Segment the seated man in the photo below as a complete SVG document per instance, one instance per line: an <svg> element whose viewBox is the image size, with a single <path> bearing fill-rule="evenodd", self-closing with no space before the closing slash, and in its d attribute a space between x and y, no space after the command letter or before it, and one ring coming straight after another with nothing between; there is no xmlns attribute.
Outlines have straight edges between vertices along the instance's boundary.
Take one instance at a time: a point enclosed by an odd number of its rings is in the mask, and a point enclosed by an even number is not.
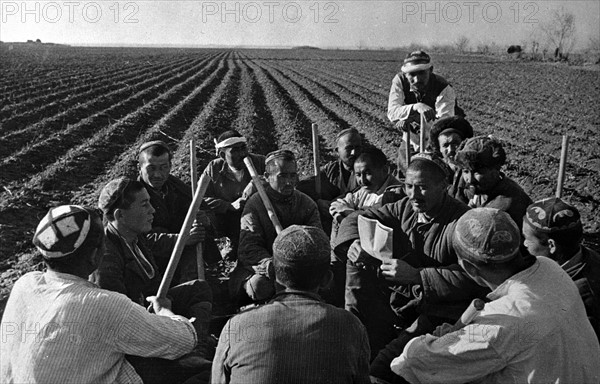
<svg viewBox="0 0 600 384"><path fill-rule="evenodd" d="M99 199L98 206L104 214L105 220L106 246L102 260L92 279L102 288L121 293L140 305L144 304L144 298L157 293L164 273L157 265L157 259L162 259L162 264L168 264L177 236L165 234L155 234L151 237L145 236L151 229L154 209L150 203L149 193L141 182L122 177L109 182L102 190ZM205 281L193 280L171 288L168 293L173 298L174 312L189 317L196 317L194 324L198 335L199 349L206 348L209 322L211 318L212 298L210 288ZM130 359L140 374L144 375L144 381L156 380L158 374L167 372L171 365L160 361L152 362ZM190 235L187 245L192 245L197 239ZM199 364L205 363L200 359L190 359Z"/></svg>
<svg viewBox="0 0 600 384"><path fill-rule="evenodd" d="M204 202L211 214L211 218L219 236L227 236L231 242L231 250L228 259L233 260L237 259L241 215L246 202L255 189L253 185L251 176L246 167L243 160L247 156L251 159L258 174L264 174L265 156L247 153L247 140L236 131L230 130L221 134L215 142L218 158L211 161L203 172L210 177L210 182L204 197Z"/></svg>
<svg viewBox="0 0 600 384"><path fill-rule="evenodd" d="M170 174L171 170L172 153L167 144L161 141L151 141L140 146L138 159L139 173L138 181L142 182L150 197L150 203L155 210L151 233L147 234L152 237L154 233L164 233L179 234L193 198L190 186L174 176ZM214 238L214 231L205 213L199 209L197 219L194 224L196 236L203 245L203 253L204 261L214 262L220 260L220 254ZM186 248L182 255L175 281L184 282L198 278L197 271L196 251L195 246ZM166 265L159 265L164 269Z"/></svg>
<svg viewBox="0 0 600 384"><path fill-rule="evenodd" d="M253 194L246 204L242 216L238 263L231 275L230 284L230 291L234 299L239 299L243 302L249 299L254 302L268 300L275 292L275 281L271 265L272 259L272 246L277 234L259 194ZM265 176L268 182L266 193L283 228L295 224L321 227L317 206L308 196L296 190L297 176L297 167L294 154L288 150L278 150L267 155Z"/></svg>
<svg viewBox="0 0 600 384"><path fill-rule="evenodd" d="M405 196L399 186L401 182L388 172L387 159L381 150L374 147L366 147L354 162L354 172L359 188L332 202L329 211L334 218L331 233L331 243L335 245L338 229L341 221L351 213L369 208L379 207L387 203L394 202ZM332 270L334 274L334 279L330 288L324 292L324 296L328 303L343 307L345 287L346 262L341 260L332 251Z"/></svg>
<svg viewBox="0 0 600 384"><path fill-rule="evenodd" d="M94 210L71 205L52 208L40 222L34 234L33 243L42 255L47 268L46 272L31 272L24 275L15 283L6 306L1 325L2 341L0 345L0 383L143 383L141 378L125 358L126 354L167 359L176 359L191 351L196 343L196 331L189 320L170 311L170 301L153 296L147 298L156 314L152 314L123 295L101 289L87 280L102 260L104 237L102 222Z"/></svg>
<svg viewBox="0 0 600 384"><path fill-rule="evenodd" d="M342 222L335 247L336 254L343 259L347 252L346 309L357 315L366 327L371 348L372 359L390 342L397 337L397 329L406 329L421 313L430 316L432 322L441 321L436 318L457 318L473 297L481 294L481 290L458 268L456 255L451 246L451 238L457 219L468 210L467 206L449 196L446 192L448 170L441 158L431 154L425 153L414 156L407 170L405 185L407 197L397 202L384 205L380 208L366 210L362 215L367 218L374 219L393 229L393 258L381 262L362 251L357 224L358 215L353 214Z"/></svg>
<svg viewBox="0 0 600 384"><path fill-rule="evenodd" d="M515 222L521 228L526 209L532 202L530 198L516 182L506 176L501 170L506 161L506 154L501 144L497 139L487 136L478 136L462 142L455 157L456 162L462 169L462 175L467 188L463 191L470 207L484 207L500 209L508 213Z"/></svg>
<svg viewBox="0 0 600 384"><path fill-rule="evenodd" d="M269 303L241 313L229 320L222 331L214 360L211 383L369 383L368 368L369 346L364 328L356 318L347 312L322 302L316 292L327 284L332 275L328 270L330 250L327 235L318 227L291 225L278 235L273 244L273 262L277 282L284 288Z"/></svg>
<svg viewBox="0 0 600 384"><path fill-rule="evenodd" d="M314 178L301 181L298 185L298 190L308 195L317 202L323 227L327 234L331 233L332 218L329 212L329 208L331 201L352 191L358 186L354 173L353 165L355 160L360 154L362 150L362 138L359 132L354 128L348 128L338 133L336 151L338 155L338 159L330 162L321 167L321 186L322 190L320 196L317 196L315 191Z"/></svg>
<svg viewBox="0 0 600 384"><path fill-rule="evenodd" d="M491 208L479 208L468 212L458 220L453 237L453 245L459 257L459 263L475 282L492 290L484 307L470 324L454 326L447 324L426 335L414 339L407 344L402 354L391 363L392 370L411 383L465 383L469 382L498 383L600 383L600 347L585 313L584 305L571 278L553 261L544 257L523 256L519 250L521 241L518 227L506 212Z"/></svg>
<svg viewBox="0 0 600 384"><path fill-rule="evenodd" d="M600 255L596 252L581 244L583 236L583 228L578 210L560 199L554 197L535 202L527 208L523 224L524 245L532 255L549 257L558 263L574 281L584 302L587 315L598 337L600 337Z"/></svg>
<svg viewBox="0 0 600 384"><path fill-rule="evenodd" d="M432 149L435 152L441 153L445 163L449 166L453 173L449 181L450 184L448 193L453 197L467 203L463 190L465 189L465 182L462 176L462 169L456 165L455 160L457 149L464 140L473 137L473 128L467 120L460 116L450 116L441 118L434 123L431 129L429 142Z"/></svg>
<svg viewBox="0 0 600 384"><path fill-rule="evenodd" d="M334 220L334 227L336 229L332 231L332 238L337 232L337 225L346 217L353 212L367 208L379 207L384 204L389 202L393 202L393 198L388 194L389 201L385 199L385 193L387 188L392 186L396 187L400 185L400 181L390 174L387 164L387 159L381 150L373 147L369 147L364 149L354 162L354 172L359 188L347 193L343 198L339 198L331 203L329 211Z"/></svg>

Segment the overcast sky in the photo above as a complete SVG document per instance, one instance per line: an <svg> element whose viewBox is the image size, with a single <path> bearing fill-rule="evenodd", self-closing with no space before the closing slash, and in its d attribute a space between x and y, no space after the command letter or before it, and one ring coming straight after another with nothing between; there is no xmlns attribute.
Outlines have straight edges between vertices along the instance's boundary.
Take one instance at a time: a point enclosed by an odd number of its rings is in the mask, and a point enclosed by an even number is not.
<svg viewBox="0 0 600 384"><path fill-rule="evenodd" d="M493 41L501 45L529 43L539 34L540 24L550 20L552 11L562 7L575 15L576 25L577 47L586 47L591 37L600 37L600 1L422 1L321 1L309 0L287 1L118 1L111 0L81 1L0 1L0 39L5 42L35 40L76 45L176 45L199 46L211 45L226 46L295 46L306 45L322 47L371 48L406 46L411 43L427 45L436 44L451 44L463 35L469 38L472 46Z"/></svg>

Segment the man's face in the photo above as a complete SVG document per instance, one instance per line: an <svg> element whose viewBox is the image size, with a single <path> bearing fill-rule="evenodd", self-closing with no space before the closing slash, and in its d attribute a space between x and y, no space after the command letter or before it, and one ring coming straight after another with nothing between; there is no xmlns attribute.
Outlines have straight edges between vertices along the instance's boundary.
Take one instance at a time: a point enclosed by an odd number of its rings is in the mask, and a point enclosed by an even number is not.
<svg viewBox="0 0 600 384"><path fill-rule="evenodd" d="M360 155L362 148L362 140L360 136L353 134L347 134L340 138L337 143L337 150L339 158L347 167L351 169L353 165L356 158Z"/></svg>
<svg viewBox="0 0 600 384"><path fill-rule="evenodd" d="M134 201L128 209L120 209L121 213L120 215L115 216L119 226L122 226L131 232L137 235L149 232L152 228L152 223L155 211L150 202L150 197L145 188L136 193Z"/></svg>
<svg viewBox="0 0 600 384"><path fill-rule="evenodd" d="M297 167L295 161L279 159L275 160L276 166L270 168L270 173L266 174L268 183L272 189L284 196L291 196L295 189L298 180L297 171Z"/></svg>
<svg viewBox="0 0 600 384"><path fill-rule="evenodd" d="M524 244L530 254L536 256L541 256L550 257L550 249L547 236L542 235L537 233L534 229L528 222L524 221L522 231L524 240Z"/></svg>
<svg viewBox="0 0 600 384"><path fill-rule="evenodd" d="M460 136L456 133L452 132L448 134L442 134L438 136L438 141L441 153L445 162L451 165L451 161L454 160L458 146L461 144L462 140Z"/></svg>
<svg viewBox="0 0 600 384"><path fill-rule="evenodd" d="M463 178L466 184L471 188L474 193L479 194L484 194L491 190L500 180L500 174L499 170L495 168L488 167L475 170L463 169Z"/></svg>
<svg viewBox="0 0 600 384"><path fill-rule="evenodd" d="M432 72L433 68L430 68L425 70L406 73L406 77L408 80L411 88L415 89L420 92L424 92L429 82L430 76Z"/></svg>
<svg viewBox="0 0 600 384"><path fill-rule="evenodd" d="M446 193L446 186L444 182L437 181L438 177L427 171L415 170L409 168L406 175L405 184L405 191L415 212L423 213L433 217L437 213Z"/></svg>
<svg viewBox="0 0 600 384"><path fill-rule="evenodd" d="M354 171L357 183L360 186L364 186L369 192L373 193L377 191L385 181L387 176L386 172L384 167L375 167L370 159L366 159L365 161L360 160L354 162Z"/></svg>
<svg viewBox="0 0 600 384"><path fill-rule="evenodd" d="M243 159L248 155L246 143L239 143L229 147L224 148L221 153L221 157L224 158L227 163L231 168L238 169L244 169L244 164Z"/></svg>
<svg viewBox="0 0 600 384"><path fill-rule="evenodd" d="M144 151L140 156L140 174L144 182L149 185L158 190L161 189L164 184L167 181L171 168L168 152L160 156L154 156Z"/></svg>

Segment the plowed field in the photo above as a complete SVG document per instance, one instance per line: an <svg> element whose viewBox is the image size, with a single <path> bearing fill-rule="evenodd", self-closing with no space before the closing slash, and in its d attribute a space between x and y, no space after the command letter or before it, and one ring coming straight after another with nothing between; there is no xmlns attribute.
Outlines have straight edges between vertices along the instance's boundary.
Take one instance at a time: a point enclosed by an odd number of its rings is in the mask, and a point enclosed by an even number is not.
<svg viewBox="0 0 600 384"><path fill-rule="evenodd" d="M36 47L19 46L10 51L5 43L0 49L0 267L1 300L21 273L37 267L30 240L37 223L50 206L68 203L95 205L100 187L115 176L136 174L136 150L143 141L162 139L176 148L173 167L176 175L189 182L189 138L196 137L200 170L214 157L213 138L232 127L250 138L250 150L262 154L281 147L296 151L303 175L310 173L312 157L310 123L320 124L322 162L332 159L336 132L349 127L359 128L368 142L381 148L393 160L400 137L386 119L387 96L392 77L398 70L403 52L295 50L233 50ZM494 57L434 55L435 69L455 86L462 107L478 133L493 134L505 141L509 160L506 172L521 183L533 199L552 196L556 185L562 133L570 134L570 149L564 192L565 198L579 208L583 216L587 241L597 246L600 228L600 72L539 63L519 62Z"/></svg>

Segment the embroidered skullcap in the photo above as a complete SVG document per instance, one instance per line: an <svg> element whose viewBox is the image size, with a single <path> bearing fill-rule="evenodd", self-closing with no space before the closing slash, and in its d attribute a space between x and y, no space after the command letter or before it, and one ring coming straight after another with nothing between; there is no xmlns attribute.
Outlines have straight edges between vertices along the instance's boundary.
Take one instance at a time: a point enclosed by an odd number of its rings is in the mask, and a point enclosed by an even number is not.
<svg viewBox="0 0 600 384"><path fill-rule="evenodd" d="M32 242L45 258L51 259L55 259L63 257L73 253L82 245L90 232L91 220L90 214L82 207L74 205L64 205L55 208L51 208L37 226Z"/></svg>
<svg viewBox="0 0 600 384"><path fill-rule="evenodd" d="M473 137L473 129L471 125L467 120L460 116L447 116L439 119L435 121L430 131L430 142L436 150L440 151L438 139L440 135L455 133L463 140Z"/></svg>
<svg viewBox="0 0 600 384"><path fill-rule="evenodd" d="M156 140L154 141L146 142L140 146L138 153L140 153L151 147L158 147L163 148L166 152L171 153L170 149L166 143L160 140Z"/></svg>
<svg viewBox="0 0 600 384"><path fill-rule="evenodd" d="M322 264L329 264L331 251L329 239L323 230L317 227L310 226L292 225L284 230L278 235L273 244L273 255L275 263L298 266L310 266Z"/></svg>
<svg viewBox="0 0 600 384"><path fill-rule="evenodd" d="M500 167L506 163L506 154L500 141L493 137L489 136L477 136L466 140L462 142L458 149L455 157L455 161L460 167L471 170L478 170L484 168L491 168Z"/></svg>
<svg viewBox="0 0 600 384"><path fill-rule="evenodd" d="M289 150L281 149L268 153L266 157L265 164L267 164L276 159L281 159L285 160L294 161L296 160L294 153Z"/></svg>
<svg viewBox="0 0 600 384"><path fill-rule="evenodd" d="M123 195L125 190L132 180L126 177L121 177L111 181L105 185L100 194L98 202L98 208L103 211L105 215L111 211L115 204Z"/></svg>
<svg viewBox="0 0 600 384"><path fill-rule="evenodd" d="M580 215L576 208L568 204L559 198L553 197L534 202L527 208L524 220L535 230L544 233L554 233L571 230L582 227Z"/></svg>
<svg viewBox="0 0 600 384"><path fill-rule="evenodd" d="M423 51L414 51L407 55L400 70L404 73L409 73L416 72L429 69L433 66L429 55Z"/></svg>
<svg viewBox="0 0 600 384"><path fill-rule="evenodd" d="M516 224L506 212L492 208L476 208L468 211L457 221L456 228L453 234L453 246L459 257L477 262L490 263L500 263L508 261L512 259L518 254L520 243L520 231Z"/></svg>
<svg viewBox="0 0 600 384"><path fill-rule="evenodd" d="M434 165L438 168L446 179L453 173L449 167L444 161L441 156L434 152L423 152L415 154L411 158L411 163L421 161L425 161Z"/></svg>
<svg viewBox="0 0 600 384"><path fill-rule="evenodd" d="M339 132L336 137L336 141L340 140L343 137L347 135L355 135L361 138L362 139L359 132L356 128L348 128Z"/></svg>
<svg viewBox="0 0 600 384"><path fill-rule="evenodd" d="M218 155L220 149L226 148L240 143L247 144L247 139L238 132L234 130L229 130L219 135L218 139L214 139L215 147Z"/></svg>

